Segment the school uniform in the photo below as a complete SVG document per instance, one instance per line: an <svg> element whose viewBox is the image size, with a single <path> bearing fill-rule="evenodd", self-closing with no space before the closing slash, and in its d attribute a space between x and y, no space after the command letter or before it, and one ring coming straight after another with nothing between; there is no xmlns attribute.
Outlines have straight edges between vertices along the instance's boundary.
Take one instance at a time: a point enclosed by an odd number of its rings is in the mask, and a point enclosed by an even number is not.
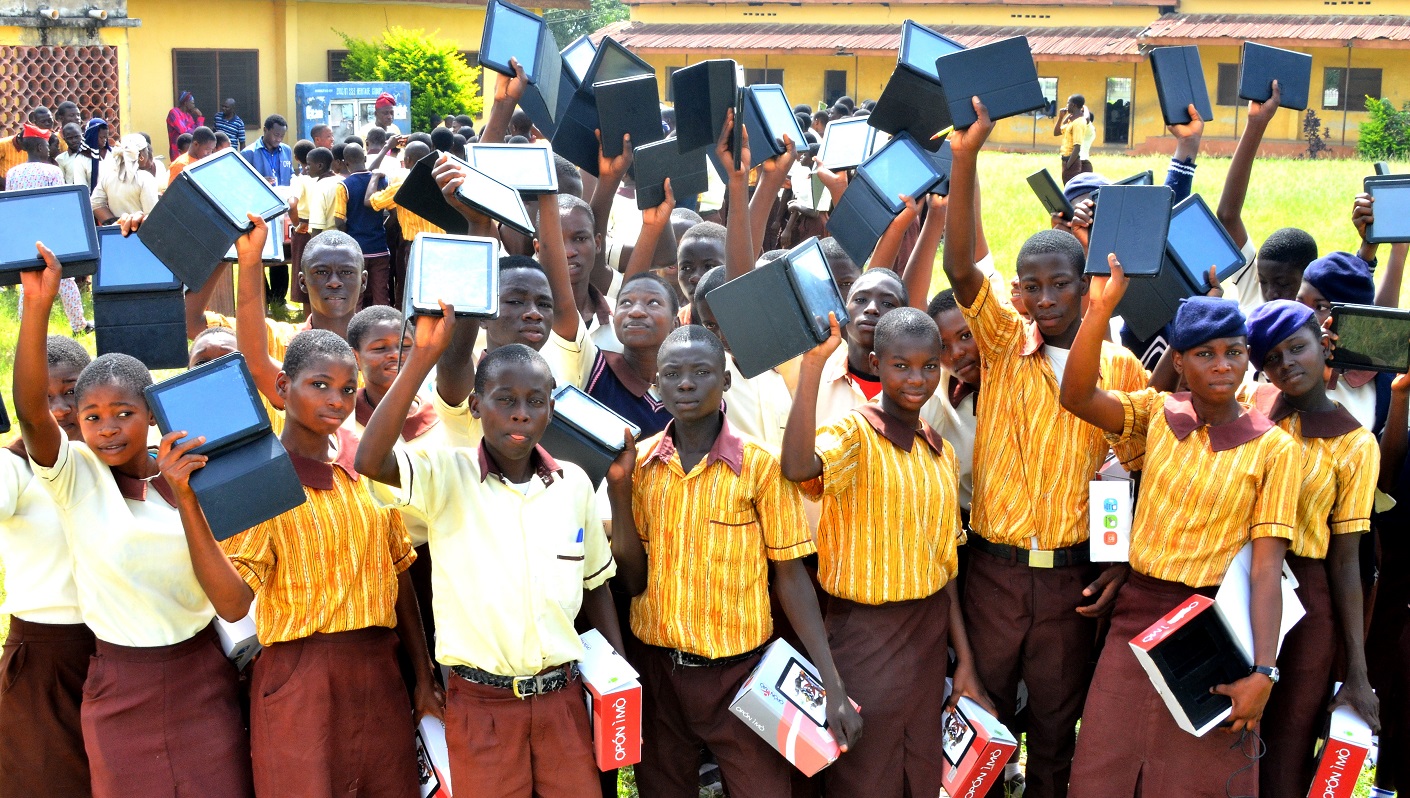
<svg viewBox="0 0 1410 798"><path fill-rule="evenodd" d="M244 798L252 794L248 741L237 700L237 673L221 649L213 623L216 614L194 573L182 523L163 477L144 482L110 470L86 444L62 439L54 466L33 465L35 476L57 506L72 558L77 598L83 619L98 640L84 685L81 719L94 796L170 795Z"/></svg>
<svg viewBox="0 0 1410 798"><path fill-rule="evenodd" d="M452 669L446 711L447 743L456 789L468 795L492 795L507 798L578 798L600 790L591 745L591 732L576 662L585 653L574 627L585 591L602 585L617 570L598 515L591 482L577 465L557 462L539 446L532 455L534 474L521 486L508 482L485 446L417 451L398 446L396 452L401 488L380 487L377 495L428 525L433 563L434 608L437 624L436 661Z"/></svg>
<svg viewBox="0 0 1410 798"><path fill-rule="evenodd" d="M822 774L827 795L888 797L939 795L943 757L934 737L941 724L948 657L949 601L943 587L957 575L956 546L960 529L954 450L923 421L918 429L909 428L874 404L866 404L818 430L816 452L824 467L821 476L802 485L805 494L822 500L822 515L817 535L820 584L828 595L825 623L834 661L852 699L860 705L866 725L862 740Z"/></svg>
<svg viewBox="0 0 1410 798"><path fill-rule="evenodd" d="M1298 445L1268 418L1252 408L1236 421L1210 428L1197 417L1187 393L1168 394L1148 389L1136 392L1117 392L1126 413L1122 434L1109 437L1144 452L1143 475L1131 536L1130 576L1118 594L1083 715L1069 790L1075 798L1115 798L1139 795L1146 798L1258 795L1258 763L1233 738L1217 732L1197 738L1179 728L1128 643L1194 592L1213 596L1236 554L1252 540L1268 537L1292 538L1297 524L1297 503L1301 476Z"/></svg>
<svg viewBox="0 0 1410 798"><path fill-rule="evenodd" d="M620 353L600 348L591 335L580 325L577 340L570 342L554 336L545 350L552 349L559 369L559 375L640 428L642 436L653 435L662 431L671 418L654 387L635 373Z"/></svg>
<svg viewBox="0 0 1410 798"><path fill-rule="evenodd" d="M631 627L644 649L637 658L643 676L643 759L634 772L643 797L687 795L699 788L700 751L707 746L719 764L727 793L736 798L787 796L793 766L728 710L731 702L762 656L762 649L773 633L767 563L796 559L816 552L804 521L801 493L782 476L778 458L753 437L736 433L726 418L710 452L686 473L673 439L674 423L640 448L632 493L637 530L648 553L647 587L631 604Z"/></svg>
<svg viewBox="0 0 1410 798"><path fill-rule="evenodd" d="M1379 450L1376 438L1343 407L1313 413L1296 411L1275 387L1262 384L1249 402L1288 434L1301 447L1297 521L1286 560L1298 582L1297 593L1306 613L1285 638L1278 660L1281 678L1267 705L1261 725L1268 749L1260 763L1260 795L1264 798L1303 798L1316 770L1312 754L1332 692L1338 637L1325 561L1332 535L1368 532L1379 470Z"/></svg>
<svg viewBox="0 0 1410 798"><path fill-rule="evenodd" d="M1088 490L1111 447L1101 432L1060 407L1059 391L1068 351L1046 346L1035 324L1026 321L985 280L970 307L960 307L978 344L985 371L983 389L978 395L973 460L973 497L963 604L979 677L992 697L1003 723L1013 722L1020 680L1027 684L1031 717L1027 730L1026 794L1031 798L1065 795L1078 720L1089 681L1096 622L1074 612L1094 574L1088 551ZM1145 386L1149 377L1129 350L1103 341L1098 385L1104 389L1137 390Z"/></svg>
<svg viewBox="0 0 1410 798"><path fill-rule="evenodd" d="M367 283L360 300L360 307L392 304L392 279L391 256L384 225L385 219L382 211L370 208L363 202L368 184L374 177L371 172L364 171L351 174L336 183L330 195L329 216L335 226L338 219L343 220L347 233L357 241L363 254Z"/></svg>
<svg viewBox="0 0 1410 798"><path fill-rule="evenodd" d="M413 718L397 662L396 607L399 574L416 558L399 513L375 505L365 483L352 467L358 438L344 428L338 432L338 458L331 464L290 453L308 502L221 543L236 570L256 594L255 622L263 650L254 667L251 686L250 737L257 795L329 795L351 790L370 795L417 797Z"/></svg>
<svg viewBox="0 0 1410 798"><path fill-rule="evenodd" d="M921 409L921 417L951 445L956 455L960 505L963 516L969 516L972 507L974 446L978 423L977 402L980 389L965 382L942 368L942 378L935 394Z"/></svg>
<svg viewBox="0 0 1410 798"><path fill-rule="evenodd" d="M747 379L740 371L734 357L726 357L726 367L731 375L731 385L724 395L724 413L732 428L740 433L757 439L776 452L780 450L792 403L792 396L783 377L777 370L771 369Z"/></svg>
<svg viewBox="0 0 1410 798"><path fill-rule="evenodd" d="M83 796L90 795L90 779L80 723L82 688L95 647L93 634L82 621L68 545L55 504L36 479L21 440L0 451L0 551L6 567L4 603L0 613L11 617L0 668L0 798L24 798L44 794Z"/></svg>

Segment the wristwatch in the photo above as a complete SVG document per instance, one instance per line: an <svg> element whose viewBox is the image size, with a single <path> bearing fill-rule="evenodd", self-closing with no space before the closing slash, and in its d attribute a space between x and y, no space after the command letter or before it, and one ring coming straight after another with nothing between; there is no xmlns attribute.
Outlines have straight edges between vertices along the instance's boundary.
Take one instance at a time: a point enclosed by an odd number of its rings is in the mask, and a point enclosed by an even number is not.
<svg viewBox="0 0 1410 798"><path fill-rule="evenodd" d="M1280 679L1280 670L1275 666L1259 666L1255 665L1250 670L1250 675L1257 673L1264 675L1274 684L1278 683Z"/></svg>

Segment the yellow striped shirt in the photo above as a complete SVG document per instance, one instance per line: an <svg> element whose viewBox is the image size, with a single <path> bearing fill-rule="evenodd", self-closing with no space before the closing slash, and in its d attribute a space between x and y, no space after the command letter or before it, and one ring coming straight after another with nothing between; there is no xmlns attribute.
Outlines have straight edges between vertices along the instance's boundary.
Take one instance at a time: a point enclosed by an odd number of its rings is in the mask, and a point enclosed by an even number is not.
<svg viewBox="0 0 1410 798"><path fill-rule="evenodd" d="M870 605L928 597L943 588L957 572L957 542L960 530L956 457L951 446L923 422L920 431L908 429L873 403L854 409L817 432L816 451L823 464L823 476L802 485L806 495L822 499L822 513L818 531L819 581L830 595Z"/></svg>
<svg viewBox="0 0 1410 798"><path fill-rule="evenodd" d="M408 242L413 241L417 233L441 233L445 231L416 214L396 204L394 198L405 177L390 178L388 187L375 193L371 199L373 209L381 211L390 208L395 208L396 217L401 230L402 239Z"/></svg>
<svg viewBox="0 0 1410 798"><path fill-rule="evenodd" d="M1297 494L1300 482L1299 451L1292 438L1254 410L1234 422L1211 429L1197 420L1185 394L1170 394L1148 389L1131 393L1117 392L1125 410L1124 431L1111 441L1126 441L1143 454L1145 463L1131 536L1130 564L1138 573L1195 587L1218 586L1235 555L1251 540L1266 537L1291 538L1297 519ZM1181 438L1171 424L1181 425L1185 434Z"/></svg>
<svg viewBox="0 0 1410 798"><path fill-rule="evenodd" d="M637 530L648 552L647 590L631 602L631 629L643 642L714 658L737 655L761 646L773 634L766 560L792 560L817 551L809 534L798 487L783 478L778 460L756 439L735 434L726 421L710 453L686 473L671 437L674 422L640 448L633 489L633 504Z"/></svg>
<svg viewBox="0 0 1410 798"><path fill-rule="evenodd" d="M983 388L979 395L973 461L972 529L993 543L1048 550L1073 546L1088 539L1088 485L1111 449L1100 430L1086 424L1060 406L1058 378L1043 351L1043 340L1037 329L991 291L991 281L985 281L971 307L962 309L980 349L984 371ZM1099 388L1132 391L1146 387L1148 375L1133 354L1123 348L1104 341L1101 356Z"/></svg>
<svg viewBox="0 0 1410 798"><path fill-rule="evenodd" d="M18 147L15 135L0 139L0 178L4 177L12 167L28 162L28 154Z"/></svg>

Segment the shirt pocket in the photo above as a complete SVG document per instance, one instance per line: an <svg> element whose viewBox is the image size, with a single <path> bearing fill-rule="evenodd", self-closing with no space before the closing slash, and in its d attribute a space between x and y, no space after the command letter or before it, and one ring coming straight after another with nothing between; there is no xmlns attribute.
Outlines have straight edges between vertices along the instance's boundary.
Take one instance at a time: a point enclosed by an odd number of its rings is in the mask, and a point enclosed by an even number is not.
<svg viewBox="0 0 1410 798"><path fill-rule="evenodd" d="M550 571L551 584L546 591L550 598L566 610L576 613L581 602L584 576L586 572L584 529L578 528L553 548L554 559Z"/></svg>

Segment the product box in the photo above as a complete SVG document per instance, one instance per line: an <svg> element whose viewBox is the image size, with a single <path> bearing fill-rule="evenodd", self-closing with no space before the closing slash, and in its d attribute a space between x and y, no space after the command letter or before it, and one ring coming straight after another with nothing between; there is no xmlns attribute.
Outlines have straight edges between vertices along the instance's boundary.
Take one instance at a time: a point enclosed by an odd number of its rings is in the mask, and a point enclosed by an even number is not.
<svg viewBox="0 0 1410 798"><path fill-rule="evenodd" d="M641 740L642 690L637 673L595 628L579 636L586 652L579 663L586 689L585 694L593 729L593 747L598 768L605 772L637 763L641 757Z"/></svg>
<svg viewBox="0 0 1410 798"><path fill-rule="evenodd" d="M1358 778L1373 748L1372 732L1365 721L1350 708L1343 706L1332 712L1327 738L1320 757L1316 774L1308 794L1308 798L1349 798L1353 796Z"/></svg>
<svg viewBox="0 0 1410 798"><path fill-rule="evenodd" d="M740 688L730 706L730 710L806 775L812 776L836 760L841 752L832 734L826 728L826 693L816 668L789 644L781 639L770 644L761 660L749 678Z"/></svg>
<svg viewBox="0 0 1410 798"><path fill-rule="evenodd" d="M1129 562L1129 556L1134 497L1133 483L1113 456L1089 485L1089 535L1090 559L1094 562Z"/></svg>
<svg viewBox="0 0 1410 798"><path fill-rule="evenodd" d="M255 607L252 601L248 614L238 622L230 623L217 617L217 631L222 648L229 660L236 666L237 670L243 670L263 648L258 641L255 620Z"/></svg>
<svg viewBox="0 0 1410 798"><path fill-rule="evenodd" d="M1213 599L1196 593L1131 641L1130 646L1180 727L1195 736L1202 736L1227 718L1233 709L1230 698L1209 693L1210 686L1229 684L1248 675L1251 663Z"/></svg>
<svg viewBox="0 0 1410 798"><path fill-rule="evenodd" d="M437 718L428 716L422 718L416 731L416 748L419 794L421 798L452 798L452 790L445 727L444 723Z"/></svg>
<svg viewBox="0 0 1410 798"><path fill-rule="evenodd" d="M946 712L943 718L943 746L942 785L947 794L953 798L973 798L986 795L990 787L1002 777L1004 767L1018 746L1015 736L992 715L971 699L962 696L953 709Z"/></svg>

